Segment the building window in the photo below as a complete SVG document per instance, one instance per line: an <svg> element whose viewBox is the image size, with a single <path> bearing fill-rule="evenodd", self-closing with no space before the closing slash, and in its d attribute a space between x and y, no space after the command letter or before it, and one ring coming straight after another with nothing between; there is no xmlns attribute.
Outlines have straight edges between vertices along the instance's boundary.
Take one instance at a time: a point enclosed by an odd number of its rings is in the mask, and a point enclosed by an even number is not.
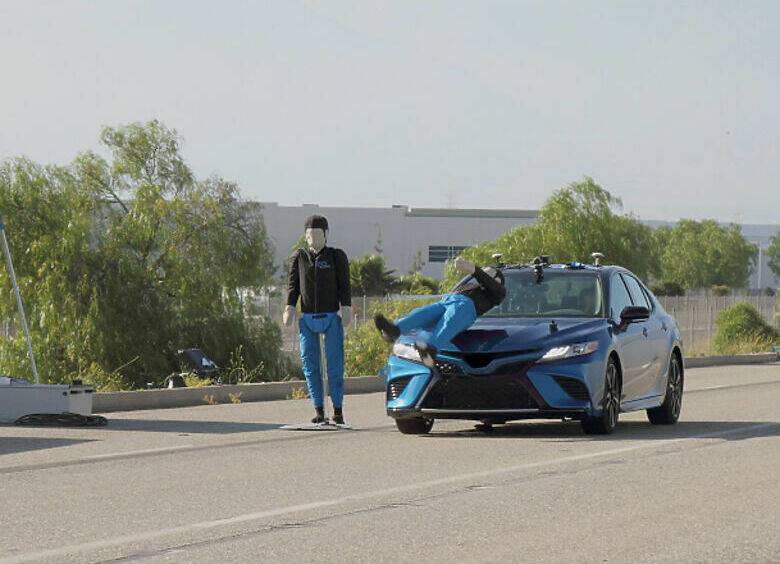
<svg viewBox="0 0 780 564"><path fill-rule="evenodd" d="M452 245L448 246L428 246L428 263L444 262L448 259L453 258L461 254L467 247L465 246L454 246Z"/></svg>

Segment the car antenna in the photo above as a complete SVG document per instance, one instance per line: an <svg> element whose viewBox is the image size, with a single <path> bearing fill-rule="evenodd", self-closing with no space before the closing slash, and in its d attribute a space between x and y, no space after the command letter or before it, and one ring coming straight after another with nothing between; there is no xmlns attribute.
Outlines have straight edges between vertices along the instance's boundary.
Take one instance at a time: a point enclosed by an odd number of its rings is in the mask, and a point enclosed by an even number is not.
<svg viewBox="0 0 780 564"><path fill-rule="evenodd" d="M558 326L555 320L554 319L550 321L549 327L550 333L553 333L558 331Z"/></svg>
<svg viewBox="0 0 780 564"><path fill-rule="evenodd" d="M594 265L596 266L600 266L599 260L606 257L605 256L604 254L600 252L593 252L592 251L591 256L594 260Z"/></svg>
<svg viewBox="0 0 780 564"><path fill-rule="evenodd" d="M504 262L501 260L503 256L502 253L495 253L491 255L491 258L495 261L496 265L498 268L502 268L506 266Z"/></svg>

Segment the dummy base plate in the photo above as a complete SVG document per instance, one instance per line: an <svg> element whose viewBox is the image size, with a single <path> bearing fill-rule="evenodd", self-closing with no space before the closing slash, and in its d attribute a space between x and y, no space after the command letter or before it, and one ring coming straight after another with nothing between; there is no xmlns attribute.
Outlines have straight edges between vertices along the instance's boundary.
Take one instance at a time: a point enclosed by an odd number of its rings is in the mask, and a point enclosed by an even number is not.
<svg viewBox="0 0 780 564"><path fill-rule="evenodd" d="M350 430L354 430L351 426L344 424L337 424L330 422L315 424L311 423L305 424L299 424L285 425L280 428L283 430L306 431L327 431Z"/></svg>

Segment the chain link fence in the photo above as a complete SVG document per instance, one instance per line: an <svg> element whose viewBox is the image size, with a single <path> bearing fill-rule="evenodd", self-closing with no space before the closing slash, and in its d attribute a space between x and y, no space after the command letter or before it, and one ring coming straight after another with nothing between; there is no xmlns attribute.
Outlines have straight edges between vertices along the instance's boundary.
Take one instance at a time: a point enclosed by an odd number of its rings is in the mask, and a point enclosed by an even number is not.
<svg viewBox="0 0 780 564"><path fill-rule="evenodd" d="M709 292L696 293L692 292L684 296L664 296L658 298L665 310L676 318L684 341L687 354L712 354L712 340L716 332L715 321L721 312L737 302L746 301L758 311L769 325L777 328L778 296L751 295L743 291L737 291L728 296L716 296ZM252 317L268 316L279 325L282 333L282 350L292 359L300 361L297 325L285 326L282 322L282 316L286 302L286 296L278 293L270 293L250 296L246 296L246 302ZM372 306L376 303L394 299L393 297L354 297L352 301L354 316L344 328L348 331L354 329L366 322L370 322ZM15 332L15 324L7 321L0 324L0 334L6 338ZM432 296L397 296L394 298L428 300Z"/></svg>
<svg viewBox="0 0 780 564"><path fill-rule="evenodd" d="M778 300L777 296L757 295L749 295L745 293L737 293L727 296L717 296L713 294L657 297L659 301L667 312L674 316L677 320L680 331L684 341L686 355L703 354L707 355L712 353L712 341L716 331L715 321L721 312L737 302L747 302L755 308L770 326L777 327L777 314Z"/></svg>
<svg viewBox="0 0 780 564"><path fill-rule="evenodd" d="M687 354L712 354L712 341L716 331L715 321L720 313L735 303L745 301L754 307L769 325L777 328L778 296L750 295L746 292L737 292L725 296L718 296L707 293L671 297L665 296L658 298L665 310L676 318L684 341ZM264 301L265 313L278 323L282 331L283 339L283 350L292 356L297 356L299 351L297 327L293 325L288 327L282 324L282 315L286 301L285 296L274 296ZM349 330L371 321L371 309L373 304L391 299L387 297L355 297L352 302L355 316L345 328ZM396 296L405 299L430 299L432 296Z"/></svg>

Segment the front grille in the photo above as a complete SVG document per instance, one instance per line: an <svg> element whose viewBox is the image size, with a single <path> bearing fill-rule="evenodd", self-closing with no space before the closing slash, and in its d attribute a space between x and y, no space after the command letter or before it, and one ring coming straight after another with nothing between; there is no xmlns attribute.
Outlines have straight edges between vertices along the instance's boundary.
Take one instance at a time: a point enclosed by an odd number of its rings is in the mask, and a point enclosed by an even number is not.
<svg viewBox="0 0 780 564"><path fill-rule="evenodd" d="M445 353L449 356L464 360L471 368L482 368L490 364L493 360L510 357L525 355L541 351L541 349L531 349L493 353L477 352L458 352L448 351Z"/></svg>
<svg viewBox="0 0 780 564"><path fill-rule="evenodd" d="M582 401L589 401L590 397L587 388L583 382L577 379L560 376L553 376L554 379L559 386L572 398Z"/></svg>
<svg viewBox="0 0 780 564"><path fill-rule="evenodd" d="M397 399L403 392L413 376L403 376L389 381L387 387L387 401L391 401Z"/></svg>
<svg viewBox="0 0 780 564"><path fill-rule="evenodd" d="M534 409L540 407L516 374L510 374L479 376L472 376L461 374L437 382L425 398L422 407L433 409Z"/></svg>

